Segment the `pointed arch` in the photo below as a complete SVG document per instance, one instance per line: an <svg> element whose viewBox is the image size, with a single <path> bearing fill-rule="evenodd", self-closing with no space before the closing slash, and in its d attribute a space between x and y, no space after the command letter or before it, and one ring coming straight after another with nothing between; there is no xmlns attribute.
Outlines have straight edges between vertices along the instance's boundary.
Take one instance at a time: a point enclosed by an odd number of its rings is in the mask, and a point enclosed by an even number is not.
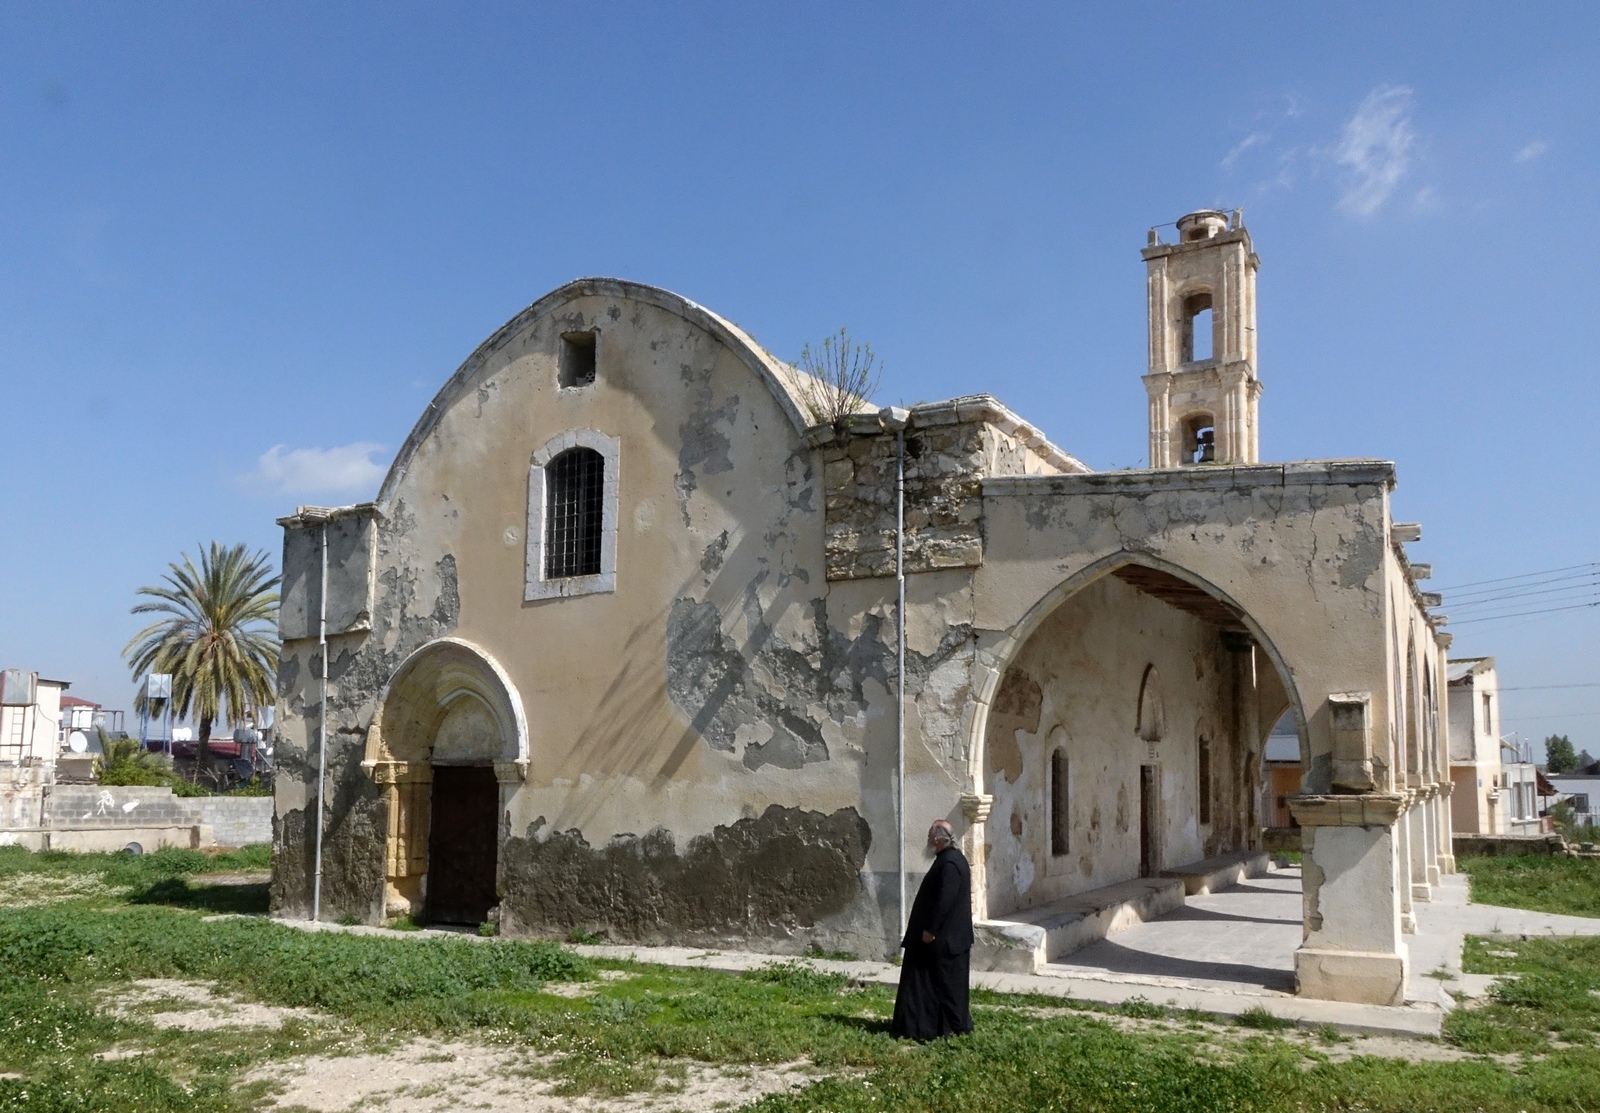
<svg viewBox="0 0 1600 1113"><path fill-rule="evenodd" d="M1001 681L1033 635L1062 604L1099 579L1126 569L1135 576L1141 568L1176 579L1210 597L1218 611L1246 632L1271 663L1284 690L1298 730L1301 768L1310 768L1310 745L1306 713L1289 664L1257 620L1227 593L1189 569L1147 553L1122 550L1095 561L1071 575L1042 596L984 657L976 672L975 699L967 735L966 784L968 795L980 799L984 794L985 745L990 712Z"/></svg>

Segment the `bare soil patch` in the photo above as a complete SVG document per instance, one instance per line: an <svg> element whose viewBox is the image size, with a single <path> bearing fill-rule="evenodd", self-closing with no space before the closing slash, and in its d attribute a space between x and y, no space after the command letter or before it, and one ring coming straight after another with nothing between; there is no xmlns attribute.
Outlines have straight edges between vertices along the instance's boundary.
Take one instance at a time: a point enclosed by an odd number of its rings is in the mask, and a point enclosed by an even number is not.
<svg viewBox="0 0 1600 1113"><path fill-rule="evenodd" d="M131 988L106 996L105 1001L109 1011L122 1018L135 1018L155 1028L206 1031L230 1027L245 1028L277 1027L290 1018L311 1022L329 1020L310 1009L279 1007L219 997L210 985L173 979L142 979L132 983Z"/></svg>
<svg viewBox="0 0 1600 1113"><path fill-rule="evenodd" d="M797 1063L775 1067L723 1068L701 1064L689 1064L670 1088L613 1098L578 1097L553 1093L559 1082L539 1077L550 1059L519 1048L492 1047L465 1041L416 1040L389 1053L340 1056L313 1056L259 1068L246 1081L268 1081L280 1088L272 1107L303 1109L324 1113L407 1111L411 1113L472 1109L494 1113L667 1113L705 1113L742 1106L764 1095L804 1085L814 1078Z"/></svg>

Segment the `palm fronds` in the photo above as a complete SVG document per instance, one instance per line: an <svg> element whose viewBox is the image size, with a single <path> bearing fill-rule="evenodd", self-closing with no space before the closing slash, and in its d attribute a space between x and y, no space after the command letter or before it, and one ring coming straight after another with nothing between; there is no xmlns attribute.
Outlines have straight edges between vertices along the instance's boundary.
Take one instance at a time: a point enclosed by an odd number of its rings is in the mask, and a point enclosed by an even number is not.
<svg viewBox="0 0 1600 1113"><path fill-rule="evenodd" d="M236 719L273 699L279 645L276 634L278 580L264 551L250 555L243 544L225 546L213 541L196 566L188 554L170 565L161 585L139 587L137 594L147 598L132 608L132 613L164 615L135 635L122 652L136 678L149 673L172 674L172 709L179 716L199 719L199 741L204 748L212 723L224 715ZM149 699L143 691L136 699L136 711L158 714L165 709L165 699Z"/></svg>

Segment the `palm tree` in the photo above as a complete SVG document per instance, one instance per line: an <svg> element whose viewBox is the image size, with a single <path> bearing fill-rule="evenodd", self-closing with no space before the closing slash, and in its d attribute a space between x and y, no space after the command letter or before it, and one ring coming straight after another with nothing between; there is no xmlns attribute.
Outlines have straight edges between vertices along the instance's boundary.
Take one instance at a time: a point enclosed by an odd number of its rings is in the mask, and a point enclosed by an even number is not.
<svg viewBox="0 0 1600 1113"><path fill-rule="evenodd" d="M264 551L249 555L244 544L225 547L214 540L201 556L198 570L186 552L181 563L171 562L163 585L139 587L137 594L150 598L132 608L132 614L154 613L166 616L139 631L122 651L135 677L153 672L172 674L172 706L179 716L198 716L199 766L205 765L210 727L224 712L236 719L273 698L279 647L276 632L279 581ZM141 691L135 710L160 712L164 699L150 699Z"/></svg>

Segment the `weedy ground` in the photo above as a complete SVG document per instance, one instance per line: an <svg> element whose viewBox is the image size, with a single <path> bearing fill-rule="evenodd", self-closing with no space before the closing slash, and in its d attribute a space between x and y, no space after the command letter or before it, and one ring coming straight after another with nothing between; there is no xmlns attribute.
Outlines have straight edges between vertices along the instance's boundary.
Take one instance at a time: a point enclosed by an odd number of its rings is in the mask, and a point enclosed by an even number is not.
<svg viewBox="0 0 1600 1113"><path fill-rule="evenodd" d="M974 993L975 1035L926 1047L898 1042L886 1033L893 993L794 960L742 975L587 959L556 943L304 932L265 919L265 884L210 884L204 874L260 869L266 858L259 849L224 857L172 851L143 857L33 854L6 847L0 860L0 1109L73 1113L250 1110L301 1093L288 1083L314 1065L405 1063L425 1081L394 1082L398 1108L443 1108L464 1099L449 1071L474 1047L500 1072L496 1090L466 1104L516 1109L519 1092L541 1108L713 1108L738 1103L700 1085L707 1076L768 1079L738 1099L765 1113L808 1110L1033 1113L1039 1110L1585 1110L1600 1111L1600 940L1469 941L1468 970L1513 974L1486 1004L1451 1015L1443 1041L1370 1040L1292 1028L1263 1010L1229 1021L1139 1001L1111 1010L1053 998ZM382 1108L381 1093L349 1103Z"/></svg>
<svg viewBox="0 0 1600 1113"><path fill-rule="evenodd" d="M1529 855L1523 856L1465 858L1458 860L1458 869L1469 875L1471 898L1474 902L1539 911L1600 918L1600 858L1577 858Z"/></svg>

